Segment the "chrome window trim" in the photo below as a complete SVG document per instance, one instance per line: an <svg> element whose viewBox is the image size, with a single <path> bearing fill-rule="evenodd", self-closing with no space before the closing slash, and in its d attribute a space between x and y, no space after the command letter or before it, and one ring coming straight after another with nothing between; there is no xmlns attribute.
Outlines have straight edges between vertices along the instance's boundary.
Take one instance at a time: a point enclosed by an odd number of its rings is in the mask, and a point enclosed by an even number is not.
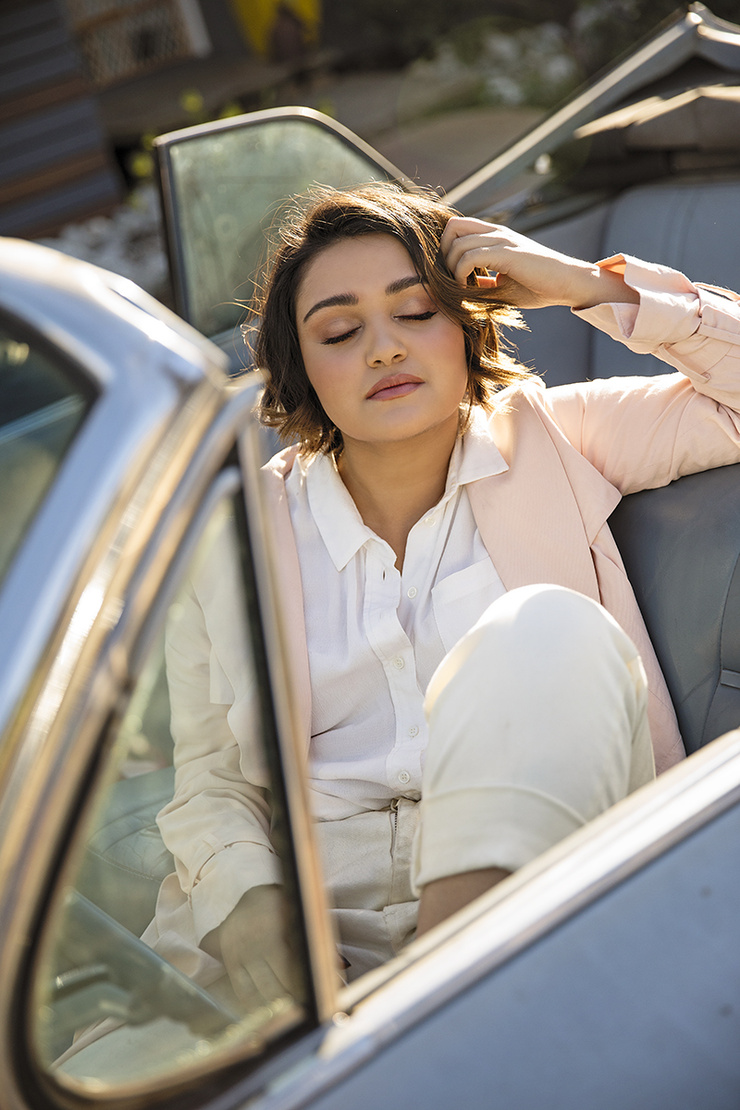
<svg viewBox="0 0 740 1110"><path fill-rule="evenodd" d="M305 744L297 722L288 663L286 622L275 573L275 541L260 479L261 461L257 427L252 423L240 438L239 447L248 505L247 520L253 539L252 548L258 585L264 635L267 648L284 779L292 828L309 942L309 954L320 1022L331 1021L338 1009L338 976L336 943L331 931L328 906L308 800Z"/></svg>

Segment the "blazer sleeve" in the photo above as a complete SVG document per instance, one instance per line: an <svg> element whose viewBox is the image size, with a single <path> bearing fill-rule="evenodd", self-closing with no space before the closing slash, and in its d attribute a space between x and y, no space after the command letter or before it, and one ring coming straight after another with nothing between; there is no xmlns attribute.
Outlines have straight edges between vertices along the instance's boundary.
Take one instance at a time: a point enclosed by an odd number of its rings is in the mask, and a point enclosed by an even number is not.
<svg viewBox="0 0 740 1110"><path fill-rule="evenodd" d="M664 485L682 475L740 461L740 299L732 292L694 284L678 272L620 255L599 264L618 270L640 295L640 307L627 304L601 305L577 314L638 353L651 353L677 369L680 373L639 378L613 378L546 390L546 403L555 421L573 445L623 494Z"/></svg>
<svg viewBox="0 0 740 1110"><path fill-rule="evenodd" d="M225 919L250 887L282 882L282 869L270 838L271 814L269 783L262 746L261 712L240 600L243 590L233 535L225 527L209 555L174 605L166 633L166 665L171 707L171 727L174 743L175 787L173 799L156 818L164 841L174 857L179 883L191 903L198 942Z"/></svg>

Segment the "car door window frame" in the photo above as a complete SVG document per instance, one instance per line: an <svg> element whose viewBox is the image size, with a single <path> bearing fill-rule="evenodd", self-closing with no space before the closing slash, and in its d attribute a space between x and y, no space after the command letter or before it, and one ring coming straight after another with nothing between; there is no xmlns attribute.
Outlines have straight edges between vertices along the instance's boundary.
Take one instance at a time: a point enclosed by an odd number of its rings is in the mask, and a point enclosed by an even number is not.
<svg viewBox="0 0 740 1110"><path fill-rule="evenodd" d="M74 428L60 453L52 459L53 466L46 481L35 500L31 513L26 518L13 546L8 553L6 562L0 568L0 586L4 581L23 547L26 538L42 508L67 457L89 416L100 393L91 379L62 350L50 343L43 333L36 330L29 323L3 307L0 311L0 335L20 346L29 347L32 359L37 354L65 384L68 388L65 396L19 417L15 417L0 427L0 438L6 438L6 428L24 419L28 421L28 431L33 432L31 418L37 418L54 404L61 411L61 406L65 406L64 414L75 416ZM73 400L77 402L76 411L69 412Z"/></svg>
<svg viewBox="0 0 740 1110"><path fill-rule="evenodd" d="M255 128L276 121L301 121L336 137L338 143L350 149L376 168L382 179L398 182L406 187L414 187L408 177L387 159L342 124L313 109L302 107L279 107L189 127L157 137L154 143L159 190L166 233L165 238L167 247L175 307L178 314L195 326L199 326L189 290L190 284L180 211L183 203L173 162L173 151L183 144L222 133ZM277 194L274 199L277 203L282 198Z"/></svg>
<svg viewBox="0 0 740 1110"><path fill-rule="evenodd" d="M115 720L120 720L121 700L126 701L164 618L164 614L200 535L211 508L228 487L238 488L246 495L241 479L232 465L210 484L186 530L157 587L155 600L133 636L126 626L133 605L127 605L122 613L121 620L99 661L89 686L93 699L106 689L111 708L103 721L97 722L95 752L91 756L94 764L82 788L82 804L71 807L72 817L68 823L56 860L50 871L51 876L40 917L44 918L58 896L65 877L71 869L69 847L82 823L94 792L93 786L110 745L111 727ZM312 964L304 926L302 930L303 962L309 989L306 1017L299 1035L305 1038L327 1018L327 1003L331 1007L326 984L316 993ZM246 1047L236 1046L231 1056L221 1055L188 1075L188 1082L192 1084L202 1078L211 1083L218 1072L237 1063L257 1070L286 1047L277 1040L262 1058L251 1060ZM260 669L265 676L271 668L266 655L262 631L263 607L258 594L262 587L256 583L250 537L246 535L247 560L245 590L251 597L259 627L253 635ZM261 684L266 696L274 755L272 770L277 782L282 782L281 742L275 734L276 726L271 694L266 682ZM305 845L301 853L304 859L303 868L296 868L294 857L286 862L286 870L292 870L291 883L296 893L296 911L300 920L304 914L303 902L306 880ZM154 1084L147 1080L137 1089L117 1094L114 1101L151 1092L154 1087L171 1092L182 1080L179 1074ZM260 527L247 523L251 509L244 509L244 525L248 532ZM134 577L130 585L132 591L141 590L143 583ZM48 1078L37 1075L35 1083L48 1088ZM26 1028L27 1016L22 1014L20 1027ZM144 579L152 573L151 566L145 566ZM287 819L291 823L293 815L286 804ZM294 1041L299 1034L293 1029L289 1040ZM21 980L28 982L28 966ZM33 949L38 950L38 929ZM292 788L291 805L295 804L295 792ZM324 942L325 948L330 944L327 933ZM131 643L128 649L122 646L127 639ZM250 627L257 628L253 619Z"/></svg>

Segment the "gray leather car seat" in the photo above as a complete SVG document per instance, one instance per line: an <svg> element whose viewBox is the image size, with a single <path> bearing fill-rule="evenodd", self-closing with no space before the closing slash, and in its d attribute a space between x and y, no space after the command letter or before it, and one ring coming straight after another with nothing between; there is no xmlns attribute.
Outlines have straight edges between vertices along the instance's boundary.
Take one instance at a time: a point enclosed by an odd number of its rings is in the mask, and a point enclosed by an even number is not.
<svg viewBox="0 0 740 1110"><path fill-rule="evenodd" d="M680 182L636 186L572 218L532 231L533 238L564 253L593 261L621 252L678 269L694 280L735 289L740 283L740 180L721 180L700 183ZM651 356L637 355L586 324L565 308L555 307L525 314L530 331L512 336L522 360L542 374L548 386L618 375L640 375L669 372L673 369Z"/></svg>
<svg viewBox="0 0 740 1110"><path fill-rule="evenodd" d="M691 752L740 724L740 463L682 478L661 489L645 491L624 498L609 520L666 679L687 751Z"/></svg>
<svg viewBox="0 0 740 1110"><path fill-rule="evenodd" d="M174 767L170 766L117 782L107 796L104 811L88 842L82 869L76 885L79 892L100 907L136 935L141 935L152 919L160 885L163 879L174 870L174 860L164 845L156 821L157 814L172 798L174 790Z"/></svg>
<svg viewBox="0 0 740 1110"><path fill-rule="evenodd" d="M611 524L668 684L688 751L692 751L740 723L740 469L739 465L686 477L661 490L646 491L626 497L612 516ZM736 289L740 283L740 180L719 179L715 181L659 183L634 187L572 218L533 233L538 240L565 253L592 260L622 252L679 269L693 279ZM583 322L563 307L529 313L530 332L517 342L521 358L543 373L547 386L617 375L665 373L673 369L651 356L639 356Z"/></svg>

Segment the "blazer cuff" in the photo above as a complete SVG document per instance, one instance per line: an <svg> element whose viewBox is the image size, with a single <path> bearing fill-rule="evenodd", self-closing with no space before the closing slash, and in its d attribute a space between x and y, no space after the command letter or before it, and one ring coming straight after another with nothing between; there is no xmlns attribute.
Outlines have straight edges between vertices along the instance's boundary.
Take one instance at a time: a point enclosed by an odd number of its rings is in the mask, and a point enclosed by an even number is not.
<svg viewBox="0 0 740 1110"><path fill-rule="evenodd" d="M257 886L268 885L281 885L283 878L279 858L262 845L246 842L238 842L215 853L203 866L190 894L196 937L198 944L213 929L222 923L247 891Z"/></svg>
<svg viewBox="0 0 740 1110"><path fill-rule="evenodd" d="M640 294L640 305L625 303L604 304L578 311L574 310L575 314L639 353L652 353L662 346L683 341L693 335L699 328L701 321L701 298L699 288L679 272L656 264L646 263L627 255L620 254L598 262L599 267L621 274L628 285Z"/></svg>

